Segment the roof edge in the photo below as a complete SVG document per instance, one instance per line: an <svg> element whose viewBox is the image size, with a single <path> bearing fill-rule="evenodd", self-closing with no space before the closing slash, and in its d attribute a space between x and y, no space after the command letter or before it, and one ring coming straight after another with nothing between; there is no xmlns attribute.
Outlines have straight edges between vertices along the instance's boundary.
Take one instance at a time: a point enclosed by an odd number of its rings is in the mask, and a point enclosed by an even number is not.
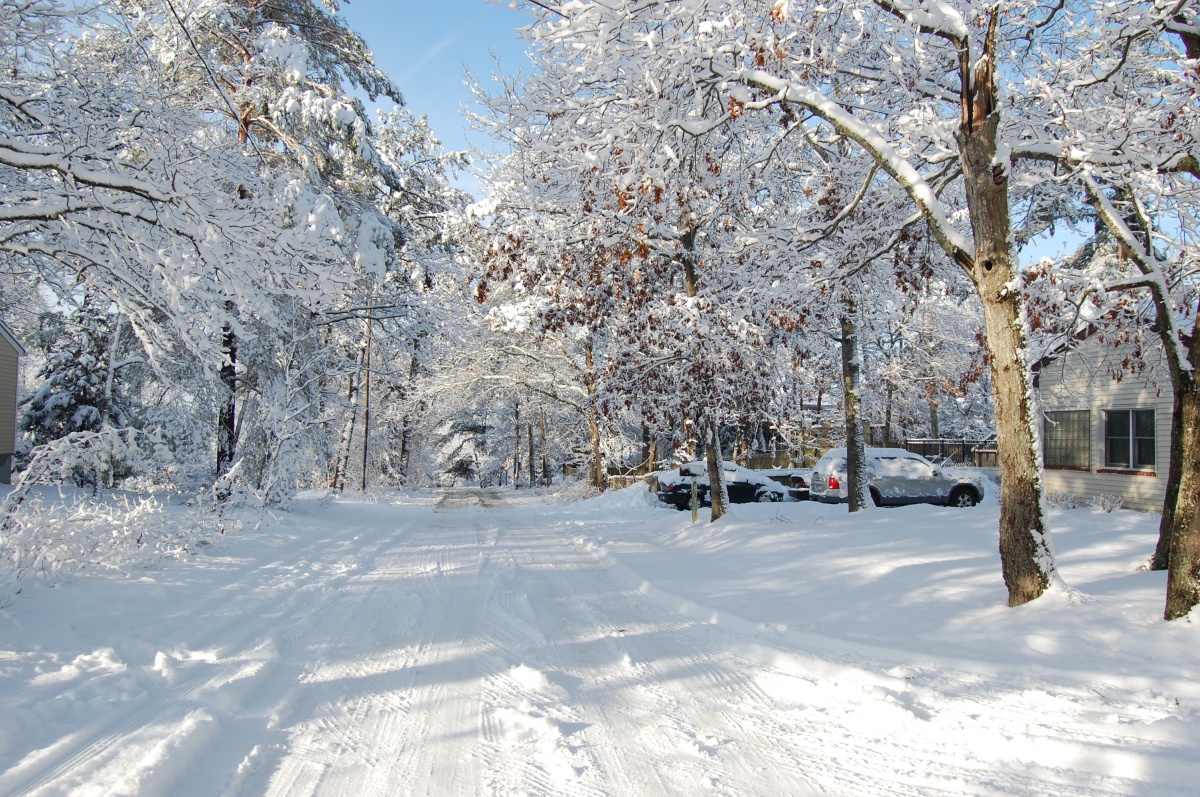
<svg viewBox="0 0 1200 797"><path fill-rule="evenodd" d="M0 319L0 337L2 337L18 352L19 356L27 356L28 353L12 331L2 319Z"/></svg>

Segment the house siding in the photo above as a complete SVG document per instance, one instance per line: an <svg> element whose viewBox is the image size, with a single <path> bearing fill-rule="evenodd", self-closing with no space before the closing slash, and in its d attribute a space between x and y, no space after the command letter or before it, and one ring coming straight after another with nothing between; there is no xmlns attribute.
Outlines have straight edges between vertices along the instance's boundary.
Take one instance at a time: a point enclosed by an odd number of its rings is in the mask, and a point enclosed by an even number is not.
<svg viewBox="0 0 1200 797"><path fill-rule="evenodd" d="M0 456L11 455L15 450L18 382L18 353L7 341L0 337Z"/></svg>
<svg viewBox="0 0 1200 797"><path fill-rule="evenodd" d="M1038 395L1042 412L1060 410L1087 410L1090 414L1090 452L1088 470L1044 469L1045 488L1049 492L1069 493L1084 501L1098 494L1121 495L1126 507L1146 511L1162 511L1169 465L1173 394L1165 367L1154 353L1143 374L1126 373L1119 382L1111 376L1119 355L1097 343L1085 341L1077 351L1068 352L1041 366L1038 373ZM1155 413L1155 466L1153 472L1123 473L1105 472L1104 410L1154 409Z"/></svg>

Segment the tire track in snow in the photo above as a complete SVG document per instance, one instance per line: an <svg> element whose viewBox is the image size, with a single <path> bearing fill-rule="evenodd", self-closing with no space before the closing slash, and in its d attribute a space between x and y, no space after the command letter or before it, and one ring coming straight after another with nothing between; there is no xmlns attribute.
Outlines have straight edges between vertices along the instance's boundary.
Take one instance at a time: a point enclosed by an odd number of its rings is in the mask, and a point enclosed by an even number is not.
<svg viewBox="0 0 1200 797"><path fill-rule="evenodd" d="M266 794L289 793L299 770L307 771L321 790L370 794L419 793L422 782L439 791L454 791L454 782L469 790L476 779L468 754L466 772L445 770L445 763L428 752L431 745L441 749L444 736L457 744L477 736L479 722L476 689L479 668L487 669L490 645L476 641L474 628L490 595L496 564L490 553L502 535L482 522L482 515L455 512L453 520L436 517L414 533L413 548L393 552L386 563L394 572L407 574L410 589L422 601L422 615L407 644L400 645L394 652L375 651L390 666L372 682L371 694L357 698L362 708L354 723L359 729L357 747L331 757L321 746L322 726L309 720L294 728L289 752L284 755ZM348 670L338 689L354 691L354 680L365 672ZM346 698L331 693L325 711L336 713Z"/></svg>
<svg viewBox="0 0 1200 797"><path fill-rule="evenodd" d="M919 670L893 678L894 661L874 665L866 655L840 653L831 659L787 648L785 639L738 618L723 618L705 634L721 643L707 651L699 671L715 672L709 666L725 659L729 673L755 673L755 680L775 686L757 690L763 711L743 704L728 721L760 724L760 737L778 740L774 751L801 768L825 793L853 795L922 795L934 793L978 795L1043 795L1049 783L1062 795L1126 795L1139 790L1138 774L1151 759L1120 749L1129 739L1120 735L1094 741L1072 731L1070 717L1089 712L1079 704L1094 703L1099 692L1047 671L1048 688L1057 696L1074 693L1079 699L1052 707L1036 695L1026 700L1029 681L1006 673L935 670L937 690L922 685ZM590 542L585 545L600 561L610 561L616 581L645 593L669 615L680 608L685 617L715 617L719 615L649 585ZM1172 759L1168 769L1182 771L1174 790L1162 794L1190 795L1200 778L1200 767L1185 760L1182 748ZM808 683L792 701L779 684L789 679ZM1104 776L1093 776L1097 761L1112 762ZM652 692L661 693L662 680L649 679ZM731 682L740 696L741 686L736 677ZM899 651L891 651L888 659L905 655ZM1094 720L1079 724L1095 728Z"/></svg>
<svg viewBox="0 0 1200 797"><path fill-rule="evenodd" d="M577 623L599 624L624 613L623 633L608 634L604 644L620 653L617 667L608 666L602 689L597 690L598 707L603 709L614 688L628 697L630 716L614 716L606 725L635 728L644 757L653 762L637 779L645 783L652 776L662 794L683 793L701 789L734 794L746 788L756 793L808 794L814 791L810 782L794 769L765 771L758 757L777 746L771 737L749 738L743 715L764 709L761 699L765 697L746 673L744 663L731 660L713 640L714 628L666 611L574 546L561 545L554 556L572 562L568 568L548 557L543 565L564 589L556 606L577 616ZM571 597L576 573L590 571L593 598ZM613 762L617 767L629 767L628 755ZM757 704L748 700L757 695Z"/></svg>
<svg viewBox="0 0 1200 797"><path fill-rule="evenodd" d="M189 726L198 711L218 725L235 711L239 702L249 697L249 689L268 679L279 662L277 639L280 620L300 615L320 597L314 593L340 589L356 567L369 566L369 559L386 540L387 530L377 529L372 539L362 540L351 558L355 566L326 568L322 561L329 558L329 540L312 541L266 567L271 576L262 584L263 567L256 567L203 600L191 618L200 632L188 642L191 649L223 648L229 652L210 662L191 662L191 671L171 683L162 682L149 691L139 707L128 713L109 712L90 725L44 749L29 752L21 761L0 775L0 793L15 795L68 793L100 776L101 771L126 769L133 783L136 772L154 766L170 770L162 761L143 761L139 755L123 756L123 749L144 749L147 743L136 740L161 737ZM201 756L214 735L197 733L186 752L189 757ZM230 597L263 596L238 613L230 613L226 604ZM267 612L255 612L254 608L278 598L281 591L284 597ZM132 666L139 681L155 680L137 663ZM294 581L296 571L302 572L302 584Z"/></svg>

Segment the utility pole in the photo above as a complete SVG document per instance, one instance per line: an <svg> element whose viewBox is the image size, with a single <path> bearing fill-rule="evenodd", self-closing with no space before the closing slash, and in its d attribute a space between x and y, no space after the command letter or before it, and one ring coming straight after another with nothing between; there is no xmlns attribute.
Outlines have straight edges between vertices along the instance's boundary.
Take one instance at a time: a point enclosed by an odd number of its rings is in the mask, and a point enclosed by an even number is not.
<svg viewBox="0 0 1200 797"><path fill-rule="evenodd" d="M369 446L370 422L371 361L372 335L372 307L368 303L366 320L367 334L366 340L365 363L364 417L361 490L364 494L367 489L367 470Z"/></svg>

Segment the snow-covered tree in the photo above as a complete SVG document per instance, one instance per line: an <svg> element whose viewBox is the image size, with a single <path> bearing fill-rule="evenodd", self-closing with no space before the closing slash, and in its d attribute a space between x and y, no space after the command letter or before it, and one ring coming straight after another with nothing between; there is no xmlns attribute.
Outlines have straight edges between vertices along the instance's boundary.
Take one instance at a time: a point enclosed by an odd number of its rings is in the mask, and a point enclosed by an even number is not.
<svg viewBox="0 0 1200 797"><path fill-rule="evenodd" d="M814 128L832 129L862 152L873 167L845 177L855 188L852 197L878 188L905 196L907 209L899 218L926 226L945 254L970 278L983 305L996 409L1002 472L1000 536L1002 569L1012 606L1034 599L1048 587L1053 571L1048 532L1040 507L1040 483L1020 292L1017 285L1010 210L1011 149L1018 130L1007 124L1006 102L1011 95L1002 85L1010 42L1041 35L1038 15L982 3L931 3L854 2L833 8L814 2L735 2L708 0L685 4L598 3L528 4L540 21L529 32L534 41L570 43L572 82L561 85L562 106L615 115L623 109L595 88L620 84L632 93L646 86L667 86L654 113L658 143L644 162L653 169L659 152L739 118L766 112L799 111L806 119L797 135Z"/></svg>
<svg viewBox="0 0 1200 797"><path fill-rule="evenodd" d="M130 335L122 335L123 319L92 294L85 292L76 304L70 304L60 312L45 312L38 342L46 358L36 377L39 381L23 399L18 425L30 446L40 446L78 432L96 432L106 428L121 429L137 425L138 406L126 383L126 369L144 362L141 354L131 347Z"/></svg>
<svg viewBox="0 0 1200 797"><path fill-rule="evenodd" d="M1046 34L1028 39L1025 58L1013 62L1032 99L1020 135L1011 143L1014 160L1042 160L1055 164L1057 184L1075 188L1075 194L1048 193L1036 217L1053 219L1055 212L1099 220L1112 246L1100 246L1082 270L1076 262L1064 272L1068 281L1082 282L1090 317L1075 317L1076 324L1115 323L1140 317L1121 308L1145 303L1154 309L1152 329L1164 354L1174 394L1170 469L1154 566L1169 568L1166 619L1181 617L1200 601L1200 464L1200 385L1194 375L1200 352L1197 342L1196 218L1200 171L1195 65L1200 57L1200 27L1194 3L1177 0L1127 1L1112 3L1065 3L1043 12L1040 27Z"/></svg>

